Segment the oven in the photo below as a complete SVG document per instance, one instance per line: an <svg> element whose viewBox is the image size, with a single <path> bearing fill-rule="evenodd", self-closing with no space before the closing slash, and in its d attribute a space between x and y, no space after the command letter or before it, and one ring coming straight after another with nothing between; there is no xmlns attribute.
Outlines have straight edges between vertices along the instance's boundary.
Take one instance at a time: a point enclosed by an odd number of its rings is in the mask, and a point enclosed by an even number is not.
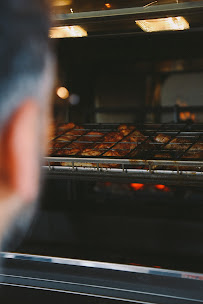
<svg viewBox="0 0 203 304"><path fill-rule="evenodd" d="M56 1L52 11L56 28L68 26L68 39L54 39L59 65L57 89L53 106L54 123L49 152L45 158L43 168L44 186L41 195L41 202L31 228L22 242L10 251L1 253L4 261L3 290L5 297L34 300L53 298L64 303L68 301L90 303L122 302L143 303L203 303L203 268L202 264L203 252L202 232L203 206L203 88L203 49L201 41L203 37L202 26L203 1L114 1L108 3L99 0L94 2L70 1ZM177 26L180 16L190 25L186 30L176 29L148 31L153 26ZM60 93L59 87L67 90ZM146 23L139 25L140 19ZM140 26L145 26L145 32Z"/></svg>

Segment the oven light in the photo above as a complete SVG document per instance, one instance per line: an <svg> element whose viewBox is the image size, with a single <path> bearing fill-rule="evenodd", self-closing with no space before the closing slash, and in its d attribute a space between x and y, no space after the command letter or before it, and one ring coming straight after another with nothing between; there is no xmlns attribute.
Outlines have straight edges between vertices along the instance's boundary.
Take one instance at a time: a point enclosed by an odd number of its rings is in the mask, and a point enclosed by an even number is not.
<svg viewBox="0 0 203 304"><path fill-rule="evenodd" d="M78 37L83 37L87 36L87 33L82 27L78 26L62 26L60 27L52 27L49 34L50 38L61 38Z"/></svg>
<svg viewBox="0 0 203 304"><path fill-rule="evenodd" d="M72 4L72 0L53 0L53 4L51 5L56 6L66 6Z"/></svg>
<svg viewBox="0 0 203 304"><path fill-rule="evenodd" d="M107 8L111 8L111 7L110 3L105 3L105 5Z"/></svg>
<svg viewBox="0 0 203 304"><path fill-rule="evenodd" d="M169 17L165 18L153 19L143 20L135 21L136 23L143 31L148 32L167 31L185 30L190 28L190 26L187 20L183 17L179 17Z"/></svg>
<svg viewBox="0 0 203 304"><path fill-rule="evenodd" d="M67 99L69 96L69 92L65 87L61 87L57 89L57 95L62 99Z"/></svg>

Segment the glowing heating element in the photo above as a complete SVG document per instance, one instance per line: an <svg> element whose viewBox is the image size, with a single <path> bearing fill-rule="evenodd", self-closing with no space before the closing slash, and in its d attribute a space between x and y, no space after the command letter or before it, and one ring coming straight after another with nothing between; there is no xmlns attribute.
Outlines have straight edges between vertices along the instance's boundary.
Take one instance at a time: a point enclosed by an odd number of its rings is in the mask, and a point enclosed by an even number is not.
<svg viewBox="0 0 203 304"><path fill-rule="evenodd" d="M84 37L88 35L87 33L82 27L78 26L62 26L60 27L52 27L49 34L50 38L61 38L78 37Z"/></svg>
<svg viewBox="0 0 203 304"><path fill-rule="evenodd" d="M137 191L143 188L144 186L144 184L136 183L132 183L130 184L132 188L136 191Z"/></svg>
<svg viewBox="0 0 203 304"><path fill-rule="evenodd" d="M183 17L168 17L166 18L152 19L135 21L136 23L143 31L148 32L167 31L185 30L190 28L190 26L186 19Z"/></svg>

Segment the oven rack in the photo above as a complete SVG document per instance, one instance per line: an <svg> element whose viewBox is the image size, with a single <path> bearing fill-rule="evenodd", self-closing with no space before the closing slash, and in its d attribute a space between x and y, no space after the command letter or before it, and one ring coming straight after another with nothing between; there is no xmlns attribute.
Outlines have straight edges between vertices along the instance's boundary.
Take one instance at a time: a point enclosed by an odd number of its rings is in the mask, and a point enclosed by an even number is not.
<svg viewBox="0 0 203 304"><path fill-rule="evenodd" d="M109 159L102 159L102 163L109 164L120 164L123 168L107 168L101 167L101 159L90 158L56 157L45 157L48 165L43 167L50 177L59 178L66 178L92 180L101 180L105 179L113 181L133 182L154 183L165 183L171 185L185 185L185 184L193 186L201 186L203 182L203 161L181 161L177 162L158 160L160 161L148 160L149 161L137 160L133 161L137 166L143 165L146 168L127 168L127 165L131 164L133 160ZM68 162L69 164L65 166L60 166L56 164L61 162ZM96 167L91 167L87 165L91 163L96 165ZM173 169L167 169L171 165ZM155 165L157 169L153 169ZM85 165L86 162L87 168Z"/></svg>
<svg viewBox="0 0 203 304"><path fill-rule="evenodd" d="M115 151L116 144L123 143L122 140L111 142L111 147L102 152L100 157L90 157L77 155L69 156L50 156L45 158L46 164L45 168L48 173L52 175L62 175L78 176L86 178L111 178L133 180L145 180L153 183L158 181L167 183L184 183L186 182L199 185L203 180L203 159L197 155L202 155L203 149L198 150L194 148L196 144L203 145L203 124L182 123L178 124L171 123L169 124L133 124L134 128L131 133L135 130L139 130L144 135L144 140L138 143L134 151L138 151L137 155L132 156L132 151L129 153L126 152L126 157L104 157L105 151ZM120 124L86 124L82 126L83 134L78 136L73 140L69 142L64 142L64 151L69 149L69 144L78 142L85 143L81 136L87 136L88 132L95 131L100 131L107 135L109 132L116 131ZM174 143L170 149L166 149L166 144L154 142L153 138L160 133L170 136L170 140L166 143L169 144L174 138L187 139L186 145L184 142L184 150L172 148L179 143ZM87 144L94 147L97 143L89 139ZM189 151L190 159L183 159ZM157 153L162 155L161 159L157 158ZM169 152L171 157L165 158ZM127 126L132 126L132 124L127 124Z"/></svg>

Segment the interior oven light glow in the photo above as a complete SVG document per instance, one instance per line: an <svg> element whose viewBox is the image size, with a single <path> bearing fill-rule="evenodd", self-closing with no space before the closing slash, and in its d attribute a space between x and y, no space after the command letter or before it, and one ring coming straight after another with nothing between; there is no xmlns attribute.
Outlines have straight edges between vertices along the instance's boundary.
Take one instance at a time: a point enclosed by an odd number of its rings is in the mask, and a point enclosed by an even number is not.
<svg viewBox="0 0 203 304"><path fill-rule="evenodd" d="M50 30L50 34L49 32L50 38L61 38L78 37L84 37L88 35L87 33L82 27L78 26L63 26L59 27L52 27Z"/></svg>
<svg viewBox="0 0 203 304"><path fill-rule="evenodd" d="M148 32L167 31L185 30L190 28L190 26L188 22L184 17L179 16L177 17L171 17L154 19L142 20L135 21L136 23L143 31Z"/></svg>

